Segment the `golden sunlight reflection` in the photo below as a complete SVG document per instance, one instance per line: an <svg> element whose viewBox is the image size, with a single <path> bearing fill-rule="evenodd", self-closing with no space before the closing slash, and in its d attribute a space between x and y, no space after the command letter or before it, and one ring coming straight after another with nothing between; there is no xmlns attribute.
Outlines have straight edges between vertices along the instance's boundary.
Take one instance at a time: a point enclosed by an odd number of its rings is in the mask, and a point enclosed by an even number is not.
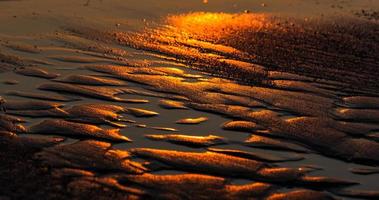
<svg viewBox="0 0 379 200"><path fill-rule="evenodd" d="M151 29L147 28L144 32L130 35L120 32L115 33L117 40L134 47L140 48L161 53L177 61L191 64L191 66L205 72L211 73L223 77L230 77L239 80L251 80L251 77L255 77L254 82L260 82L267 74L265 69L261 66L250 62L251 60L255 59L255 55L247 53L245 47L254 44L254 40L246 41L246 33L252 30L256 32L262 30L270 29L273 25L269 16L263 14L241 13L236 14L222 13L199 12L179 15L170 15L165 20L165 25Z"/></svg>
<svg viewBox="0 0 379 200"><path fill-rule="evenodd" d="M239 32L246 30L258 30L272 26L272 23L268 20L268 16L264 14L259 14L243 13L239 14L219 13L212 13L198 12L194 13L179 15L173 15L168 17L167 21L169 28L166 35L173 35L172 32L173 31L181 35L181 37L195 37L199 39L210 40L219 40L225 37L236 34Z"/></svg>
<svg viewBox="0 0 379 200"><path fill-rule="evenodd" d="M186 14L170 15L165 18L163 25L152 28L148 27L141 33L134 34L116 33L116 38L127 45L163 54L178 62L188 64L193 68L218 76L231 78L245 82L266 84L267 70L280 68L284 70L320 78L330 77L330 74L336 74L331 78L346 82L356 82L356 79L341 75L335 70L360 71L356 67L356 60L354 56L348 57L343 55L353 55L357 52L363 52L367 56L364 67L372 74L371 69L376 69L376 64L371 61L377 56L367 44L370 44L369 38L375 37L373 31L361 32L360 20L341 20L338 24L333 22L338 18L304 20L303 18L290 18L258 13L195 12ZM368 25L374 29L378 25ZM368 36L361 38L361 34Z"/></svg>
<svg viewBox="0 0 379 200"><path fill-rule="evenodd" d="M213 199L217 197L224 200L243 199L317 199L356 198L379 199L379 146L379 29L379 23L360 19L321 17L310 14L297 16L274 11L282 8L287 11L315 6L315 2L301 4L302 0L282 0L288 8L272 1L225 0L188 0L184 1L160 0L158 5L151 0L134 1L130 0L99 0L65 1L69 7L46 0L30 1L0 0L0 164L0 199L83 199L90 198L119 200L128 199ZM6 7L6 15L2 14L1 7ZM3 31L4 27L12 27L16 29Z"/></svg>

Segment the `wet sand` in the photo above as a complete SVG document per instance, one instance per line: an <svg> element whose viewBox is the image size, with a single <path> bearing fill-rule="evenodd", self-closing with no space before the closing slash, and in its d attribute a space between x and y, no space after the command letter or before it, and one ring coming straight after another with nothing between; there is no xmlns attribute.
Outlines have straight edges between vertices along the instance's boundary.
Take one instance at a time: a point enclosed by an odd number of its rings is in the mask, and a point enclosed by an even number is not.
<svg viewBox="0 0 379 200"><path fill-rule="evenodd" d="M0 95L2 99L0 121L1 163L5 163L0 169L0 199L81 199L85 198L106 199L289 199L377 199L379 195L377 182L379 158L379 88L378 81L379 53L378 22L375 14L379 9L379 4L373 1L270 1L263 2L257 1L138 1L40 1L0 1Z"/></svg>

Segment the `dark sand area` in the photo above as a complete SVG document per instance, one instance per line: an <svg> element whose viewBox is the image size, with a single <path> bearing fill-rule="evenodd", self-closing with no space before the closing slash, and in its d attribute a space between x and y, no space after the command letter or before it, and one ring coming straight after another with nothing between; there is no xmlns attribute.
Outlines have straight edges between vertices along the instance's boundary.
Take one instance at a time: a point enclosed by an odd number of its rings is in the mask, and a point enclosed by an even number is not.
<svg viewBox="0 0 379 200"><path fill-rule="evenodd" d="M379 3L374 0L310 0L257 1L241 0L136 1L122 0L34 0L0 1L0 200L29 199L286 199L379 199L379 43Z"/></svg>

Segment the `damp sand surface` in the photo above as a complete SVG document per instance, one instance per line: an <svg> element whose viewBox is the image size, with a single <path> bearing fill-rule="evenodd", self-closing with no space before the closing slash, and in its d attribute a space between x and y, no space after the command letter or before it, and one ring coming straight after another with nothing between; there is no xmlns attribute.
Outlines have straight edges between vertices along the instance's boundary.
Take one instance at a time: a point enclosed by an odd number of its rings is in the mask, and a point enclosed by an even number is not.
<svg viewBox="0 0 379 200"><path fill-rule="evenodd" d="M122 199L210 199L209 193L216 194L219 199L378 199L379 133L379 99L378 70L379 45L377 13L379 4L373 1L235 1L139 1L94 0L84 1L0 1L0 161L5 164L0 168L1 199L84 199L88 197Z"/></svg>

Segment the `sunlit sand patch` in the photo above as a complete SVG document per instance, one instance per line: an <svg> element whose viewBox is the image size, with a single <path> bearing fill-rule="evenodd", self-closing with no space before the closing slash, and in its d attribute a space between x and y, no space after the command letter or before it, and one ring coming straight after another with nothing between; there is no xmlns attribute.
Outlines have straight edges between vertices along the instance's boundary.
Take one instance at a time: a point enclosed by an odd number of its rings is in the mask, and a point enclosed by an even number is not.
<svg viewBox="0 0 379 200"><path fill-rule="evenodd" d="M0 114L0 130L5 131L7 131L17 133L24 133L26 132L26 128L20 123L26 122L24 120L19 118L8 115Z"/></svg>
<svg viewBox="0 0 379 200"><path fill-rule="evenodd" d="M157 112L144 109L136 108L127 108L126 110L127 113L137 117L153 117L159 115L159 113L157 113Z"/></svg>
<svg viewBox="0 0 379 200"><path fill-rule="evenodd" d="M156 130L162 131L173 132L178 132L179 130L175 128L166 127L154 126L149 126L145 124L135 124L135 126L135 127L142 128L146 128ZM135 123L135 120L134 122Z"/></svg>
<svg viewBox="0 0 379 200"><path fill-rule="evenodd" d="M56 79L55 81L67 83L71 83L78 84L86 85L105 86L124 86L127 84L125 83L117 80L104 78L95 76L85 75L69 75L71 76L64 77L60 79Z"/></svg>
<svg viewBox="0 0 379 200"><path fill-rule="evenodd" d="M237 14L215 13L193 13L189 14L172 16L167 19L167 23L172 26L168 29L162 28L161 37L168 37L172 35L181 38L194 38L207 41L229 45L240 50L244 50L258 57L256 60L268 63L272 56L272 64L276 62L280 68L292 63L292 59L296 61L296 56L300 57L305 54L297 54L298 51L291 46L296 45L298 48L296 38L304 42L303 47L308 48L308 43L315 43L316 45L309 49L304 52L311 51L318 48L317 43L321 44L320 40L325 39L311 32L315 28L308 24L302 24L298 27L298 21L294 24L276 19L269 15L253 14ZM343 29L351 35L356 35L354 26L358 27L362 25L348 22L342 22L336 26ZM316 29L328 35L332 38L334 33L333 25L320 25L316 23ZM366 42L356 38L355 43L344 42L344 44L354 46L365 51L370 51L365 47ZM339 52L331 48L330 53L338 56L329 56L336 61L341 61L338 57ZM279 48L277 51L272 51L266 48L273 44ZM291 57L290 61L284 62L280 62L284 56ZM304 40L303 36L308 36L316 40ZM246 43L242 41L248 38L250 41ZM322 65L329 66L328 63L319 63ZM334 40L342 40L346 38L342 37ZM373 32L365 32L365 34L373 34ZM343 63L346 65L351 66L349 63ZM210 26L209 21L213 21ZM342 63L340 67L344 67ZM300 33L303 35L296 35ZM283 47L283 50L279 49Z"/></svg>
<svg viewBox="0 0 379 200"><path fill-rule="evenodd" d="M324 192L320 192L308 190L296 190L298 191L294 191L286 193L280 193L274 194L267 198L269 200L275 200L294 199L307 199L311 200L324 199L335 199L329 195L330 194Z"/></svg>
<svg viewBox="0 0 379 200"><path fill-rule="evenodd" d="M257 160L267 162L278 162L297 161L305 159L303 158L305 157L289 154L289 156L278 156L266 153L252 152L243 151L230 149L212 148L207 148L207 150L219 153L221 153L238 157L249 159Z"/></svg>
<svg viewBox="0 0 379 200"><path fill-rule="evenodd" d="M317 79L306 76L304 76L296 74L286 72L278 71L269 71L268 74L268 78L275 80L291 80L298 81L309 82L316 81Z"/></svg>
<svg viewBox="0 0 379 200"><path fill-rule="evenodd" d="M186 107L184 103L176 101L168 100L160 100L159 103L161 107L168 109L188 109L188 107Z"/></svg>
<svg viewBox="0 0 379 200"><path fill-rule="evenodd" d="M258 100L270 105L278 107L282 109L289 109L294 113L309 115L327 115L327 110L333 106L333 100L326 98L298 92L284 91L267 88L245 86L241 86L234 83L225 83L221 86L220 84L205 82L192 83L184 82L179 77L164 77L152 75L139 75L129 74L130 68L126 68L115 67L108 69L102 66L92 67L98 71L112 74L122 79L149 85L153 87L155 90L171 92L185 96L193 101L215 103L215 97L218 97L222 103L227 103L236 102L233 104L241 105L248 104L249 106L260 105L246 98L246 100L234 98L230 99L230 95L236 95L249 97L254 100ZM218 91L222 94L218 96L211 93L206 93L205 90ZM275 98L280 95L283 98ZM228 96L222 93L231 94ZM312 104L307 103L312 101Z"/></svg>
<svg viewBox="0 0 379 200"><path fill-rule="evenodd" d="M311 187L324 187L321 185L325 183L325 187L338 187L351 185L356 183L349 181L326 177L308 176L306 175L309 170L302 168L294 168L272 167L267 163L254 160L231 156L224 154L209 152L199 153L174 151L153 149L141 148L131 149L131 153L141 157L153 159L168 165L174 166L179 169L212 174L216 174L226 176L239 177L257 180L264 180L270 182L284 183L293 182Z"/></svg>
<svg viewBox="0 0 379 200"><path fill-rule="evenodd" d="M80 105L82 106L92 108L104 110L109 111L107 112L123 113L127 112L126 108L122 106L110 104L108 103L87 103L85 104Z"/></svg>
<svg viewBox="0 0 379 200"><path fill-rule="evenodd" d="M126 108L116 106L100 104L85 104L83 105L77 105L65 110L68 114L67 119L74 121L85 123L98 124L107 124L113 126L123 128L127 126L116 122L129 122L129 120L122 117L124 116L117 114L121 112L126 112Z"/></svg>
<svg viewBox="0 0 379 200"><path fill-rule="evenodd" d="M235 77L241 76L239 78L241 79L245 77L244 72L238 74L238 71L244 71L248 74L252 74L256 75L257 80L260 77L264 77L266 73L262 68L262 66L254 65L245 62L234 60L227 59L221 56L221 57L214 54L206 54L206 56L202 56L202 54L199 50L192 48L182 48L168 45L164 44L158 44L154 41L143 42L146 37L142 36L137 36L131 40L131 37L122 33L115 33L118 40L123 44L125 43L131 46L146 46L143 48L151 49L171 55L181 60L191 59L194 60L191 64L196 65L201 65L199 69L211 72L216 71L213 68L217 67L219 75L228 76L224 71L230 68L237 72ZM229 72L233 72L233 70L229 70ZM250 67L246 68L247 64ZM90 38L91 36L86 35Z"/></svg>
<svg viewBox="0 0 379 200"><path fill-rule="evenodd" d="M185 73L182 69L175 68L163 67L154 67L154 70L162 72L167 74L168 75L181 77L186 78L192 78L197 79L195 78L200 78L203 76L199 75L189 74Z"/></svg>
<svg viewBox="0 0 379 200"><path fill-rule="evenodd" d="M379 110L369 109L358 109L342 108L338 108L335 113L337 117L343 120L349 120L349 121L353 120L357 122L370 122L375 123L379 122Z"/></svg>
<svg viewBox="0 0 379 200"><path fill-rule="evenodd" d="M206 196L210 193L217 196L221 199L236 199L252 197L261 198L269 194L277 188L275 186L265 183L256 182L254 183L239 185L230 184L227 179L219 177L197 174L160 175L148 174L141 175L120 175L115 177L121 182L127 182L137 186L141 186L145 188L149 188L148 191L149 196L162 199L171 198L178 199L185 198L194 193Z"/></svg>
<svg viewBox="0 0 379 200"><path fill-rule="evenodd" d="M178 129L166 127L158 127L154 126L156 127L149 127L152 129L164 131L175 132L180 131Z"/></svg>
<svg viewBox="0 0 379 200"><path fill-rule="evenodd" d="M298 81L278 80L273 80L272 82L272 86L276 88L287 90L298 91L308 93L313 93L317 95L335 97L335 95L333 91L321 88L318 87L310 83L307 83Z"/></svg>
<svg viewBox="0 0 379 200"><path fill-rule="evenodd" d="M68 168L61 168L59 169L54 169L52 172L52 176L56 178L65 178L72 177L76 178L81 177L91 177L95 176L95 173L85 170L80 169Z"/></svg>
<svg viewBox="0 0 379 200"><path fill-rule="evenodd" d="M308 164L304 164L306 165L302 165L299 167L310 169L315 171L319 171L324 170L324 168L320 166L316 165Z"/></svg>
<svg viewBox="0 0 379 200"><path fill-rule="evenodd" d="M304 176L300 178L300 182L306 186L308 185L312 188L323 188L326 190L333 191L333 188L342 188L360 184L356 182L344 179L334 178L335 177L319 176ZM310 171L320 170L319 169L309 168L310 167L306 167L303 169Z"/></svg>
<svg viewBox="0 0 379 200"><path fill-rule="evenodd" d="M147 125L145 124L136 124L135 126L139 128L147 128Z"/></svg>
<svg viewBox="0 0 379 200"><path fill-rule="evenodd" d="M310 152L307 149L298 145L280 140L278 139L274 139L262 136L255 135L251 135L245 142L246 145L259 148L279 149L284 150L299 152L303 153Z"/></svg>
<svg viewBox="0 0 379 200"><path fill-rule="evenodd" d="M261 127L255 123L250 121L228 121L222 125L222 128L226 130L230 130L246 132L253 132L253 131L258 129L262 129L262 127Z"/></svg>
<svg viewBox="0 0 379 200"><path fill-rule="evenodd" d="M124 197L137 199L141 197L145 197L147 196L145 191L135 188L133 188L119 184L117 180L113 178L107 177L84 177L84 178L73 180L68 186L69 190L76 190L83 191L81 190L89 191L98 189L102 188L111 190L110 195L113 195L115 191L116 192L118 193L120 197L118 198L126 198Z"/></svg>
<svg viewBox="0 0 379 200"><path fill-rule="evenodd" d="M332 120L327 120L308 117L304 117L289 119L283 121L278 118L277 114L271 111L249 112L249 109L238 107L240 106L234 106L202 104L191 104L191 107L195 107L197 109L215 112L228 115L234 117L238 117L256 122L265 126L273 130L277 129L278 132L274 131L268 133L276 136L290 138L299 141L315 148L319 151L328 154L335 151L334 155L347 160L355 160L359 162L375 163L377 159L371 155L379 153L379 146L376 142L366 139L356 139L348 137L342 132L329 128L328 124L333 124L336 122ZM347 148L349 144L351 148Z"/></svg>
<svg viewBox="0 0 379 200"><path fill-rule="evenodd" d="M44 148L53 146L58 144L64 141L64 138L54 137L45 137L35 136L25 137L21 137L11 132L1 131L0 130L1 142L4 144L12 145L16 146L20 148L24 147L28 148L37 149L42 149Z"/></svg>
<svg viewBox="0 0 379 200"><path fill-rule="evenodd" d="M209 120L208 119L207 117L199 117L197 118L190 118L180 119L175 122L178 124L198 124L202 123Z"/></svg>
<svg viewBox="0 0 379 200"><path fill-rule="evenodd" d="M168 134L164 135L146 135L144 136L152 140L161 141L165 141L177 144L196 147L206 147L228 143L227 139L217 136L213 135L203 136L194 136L177 134L173 135L171 134Z"/></svg>
<svg viewBox="0 0 379 200"><path fill-rule="evenodd" d="M78 137L76 138L85 137L94 138L107 140L117 142L130 142L131 140L124 136L119 133L119 129L103 129L98 126L80 123L76 123L63 120L45 120L40 123L29 128L29 133L48 134L53 134L65 136Z"/></svg>
<svg viewBox="0 0 379 200"><path fill-rule="evenodd" d="M259 162L251 160L247 160L235 157L228 156L223 154L211 153L198 153L186 152L174 151L151 149L143 149L132 149L131 152L136 155L142 157L154 159L163 163L173 165L177 167L189 169L195 166L194 170L208 170L208 172L212 171L220 173L232 175L240 172L246 175L249 174L256 174L256 171L266 164ZM237 163L241 163L238 166Z"/></svg>
<svg viewBox="0 0 379 200"><path fill-rule="evenodd" d="M113 101L116 101L130 103L146 103L149 101L142 99L125 99L117 97L116 95L122 94L124 93L122 89L112 88L99 87L93 86L79 86L70 84L56 83L47 83L39 86L38 89L59 92L74 94L95 98Z"/></svg>
<svg viewBox="0 0 379 200"><path fill-rule="evenodd" d="M334 100L324 97L317 96L300 92L287 91L261 87L255 87L241 86L231 83L224 87L219 87L222 92L238 95L242 94L254 99L264 102L269 105L285 110L289 110L295 114L309 116L318 116L322 117L328 114L327 112L333 105ZM277 97L280 96L280 98Z"/></svg>
<svg viewBox="0 0 379 200"><path fill-rule="evenodd" d="M167 21L171 25L170 29L174 31L181 30L186 33L182 35L189 35L187 36L195 35L199 34L201 38L208 38L212 39L215 38L215 40L231 35L235 32L245 29L260 29L264 27L269 27L274 25L267 20L267 16L264 14L234 14L236 15L225 13L210 13L200 12L198 13L193 13L181 15L175 15L168 17ZM210 20L214 23L209 24Z"/></svg>
<svg viewBox="0 0 379 200"><path fill-rule="evenodd" d="M199 174L195 174L159 175L146 173L140 174L147 170L140 163L129 160L130 156L129 152L112 149L108 143L95 141L83 141L67 145L66 144L53 146L61 141L53 139L31 139L12 136L8 137L1 137L1 142L8 140L7 144L24 148L30 151L31 147L39 149L45 147L54 146L49 148L45 148L33 157L51 166L55 166L53 175L57 178L62 177L68 182L69 189L80 188L92 188L93 189L98 188L99 184L107 188L125 192L124 195L133 194L143 197L156 196L158 193L162 198L173 197L183 198L191 194L207 194L212 193L226 199L245 198L257 197L256 198L276 197L279 192L281 197L285 198L289 197L308 198L310 194L316 198L330 197L324 192L319 192L294 188L289 191L283 192L280 186L272 185L268 183L254 182L235 185L225 178ZM113 172L108 176L96 177L98 172ZM368 195L368 193L361 193L359 195Z"/></svg>
<svg viewBox="0 0 379 200"><path fill-rule="evenodd" d="M351 122L341 121L337 123L336 124L335 129L345 132L347 134L351 135L355 137L360 137L358 136L364 137L362 136L367 136L371 133L373 133L377 130L379 130L379 126L378 125L374 123L356 122Z"/></svg>
<svg viewBox="0 0 379 200"><path fill-rule="evenodd" d="M136 162L129 160L130 154L129 156L128 152L111 149L111 144L92 140L85 140L87 141L82 141L72 144L66 144L52 147L48 148L41 152L35 155L38 159L48 163L52 166L59 167L66 167L79 168L91 170L102 170L115 171L115 170L127 173L136 174L142 173L147 170L140 164Z"/></svg>
<svg viewBox="0 0 379 200"><path fill-rule="evenodd" d="M285 70L320 78L326 78L339 81L374 86L374 76L370 75L370 71L376 67L372 61L378 52L371 51L366 47L370 42L368 38L372 38L374 31L367 31L363 32L357 31L364 26L374 28L369 30L374 30L376 24L354 19L335 19L341 22L337 24L331 23L333 19L322 21L314 20L307 22L295 19L281 18L266 14L249 13L239 14L197 12L193 13L167 16L163 26L152 29L148 29L139 34L118 32L112 33L96 33L88 34L88 31L78 31L87 38L98 38L99 34L108 39L113 36L118 43L167 55L181 62L191 63L193 68L209 72L215 75L229 77L246 82L261 83L270 83L264 81L267 74L267 67ZM358 48L371 57L360 61L345 55L355 55L350 49ZM366 67L363 71L354 69L357 63L365 63ZM357 83L355 76L363 76ZM339 34L339 30L344 30L343 35ZM364 34L368 36L363 38L358 35ZM328 45L332 48L323 48ZM258 63L252 66L251 62ZM371 78L363 78L367 75ZM343 48L348 46L353 48Z"/></svg>
<svg viewBox="0 0 379 200"><path fill-rule="evenodd" d="M39 92L13 92L14 96L68 102L64 107L56 103L24 102L9 101L7 114L27 116L33 124L30 129L45 135L56 134L70 138L106 140L110 142L124 143L130 140L121 134L130 134L135 142L119 145L123 148L138 147L129 151L113 150L110 144L97 141L84 141L56 146L42 150L40 158L54 169L63 167L61 174L68 183L68 189L91 188L119 191L144 197L183 198L197 194L208 195L213 192L227 199L264 198L275 199L298 198L332 199L326 190L344 196L375 198L376 192L362 191L333 190L350 185L354 182L318 176L309 177L308 173L315 170L300 163L294 169L276 165L304 159L311 162L315 152L332 157L364 164L377 165L379 149L377 141L376 111L378 103L375 98L376 76L375 60L376 50L365 38L376 38L370 34L371 23L367 29L352 24L352 29L346 28L345 24L333 25L330 32L321 23L319 28L311 23L292 24L265 14L191 13L167 16L165 25L148 27L139 33L112 31L103 32L78 28L76 32L69 29L48 38L49 46L38 46L39 53L32 54L31 46L20 43L18 47L4 48L6 52L0 54L1 70L11 72L15 67L26 66L28 70L24 74L48 77L38 68L28 68L37 63L44 65L54 63L48 71L64 74L64 78L44 82L40 88L64 94L72 93L82 97L83 102L74 102L75 98L45 91ZM172 131L190 128L193 133L214 125L213 115L201 113L196 110L220 114L232 120L222 126L229 132L218 129L221 136L200 136L171 134L151 135L155 130ZM209 116L209 122L191 126L181 126L165 119L169 112L184 112L185 116ZM21 121L6 119L2 116L0 120L0 129L22 133ZM159 111L160 118L139 118L137 126L145 128L137 130L132 126L119 131L100 126L107 125L123 128L132 120L124 118L123 114L131 114L130 118L157 116ZM203 148L193 148L161 142L148 141L144 137L197 147L206 147L221 144L225 144L225 149L210 148L205 153ZM274 182L276 186L266 183L253 183L238 185L231 183L235 177L266 182ZM239 133L231 131L241 131L255 134L245 142L232 140ZM124 103L148 103L141 95L152 101L141 108L131 108ZM310 153L301 155L286 152L284 156L275 155L284 149ZM156 175L155 173L167 174L161 169L168 169L184 175ZM184 110L164 110L155 105L155 96L163 100L159 104L164 108ZM358 58L348 49L367 54L367 58ZM248 143L260 149L243 146L247 151L234 150ZM164 150L144 149L144 145L158 146ZM58 66L64 65L74 71L59 71ZM55 117L60 119L41 121L38 117ZM141 49L157 54L152 62L150 53L136 50ZM197 75L192 69L203 71L209 74ZM187 174L188 172L222 176L216 177L205 175ZM84 63L94 64L78 69L77 66ZM31 60L21 55L35 56L38 60ZM104 77L90 74L94 72L104 73ZM336 116L333 111L348 110ZM127 176L123 173L144 174ZM310 188L322 191L305 190L301 188ZM329 167L329 163L322 163L322 167ZM320 165L320 161L315 158L315 165ZM371 170L360 169L361 174ZM352 46L350 40L356 42L357 46ZM268 152L267 148L280 149ZM361 35L358 30L367 30ZM341 54L333 50L344 50ZM333 40L325 41L324 36ZM355 87L363 87L354 92ZM139 99L126 99L132 96ZM166 165L160 168L153 166Z"/></svg>

